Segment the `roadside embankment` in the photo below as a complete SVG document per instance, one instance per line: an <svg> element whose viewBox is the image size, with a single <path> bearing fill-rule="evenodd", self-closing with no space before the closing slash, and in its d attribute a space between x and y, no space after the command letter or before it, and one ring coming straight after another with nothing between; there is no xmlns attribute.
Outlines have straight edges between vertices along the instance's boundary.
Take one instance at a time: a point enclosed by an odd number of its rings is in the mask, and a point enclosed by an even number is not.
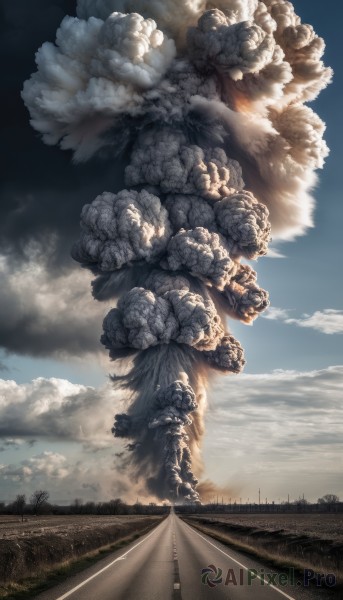
<svg viewBox="0 0 343 600"><path fill-rule="evenodd" d="M55 525L52 521L49 527L49 520L45 520L43 525L32 520L31 527L22 527L18 523L18 528L0 532L0 587L11 582L18 583L26 578L39 576L59 566L78 559L92 552L126 539L141 535L155 527L164 518L159 516L131 516L101 517L91 516L79 518L71 517L64 519L64 524Z"/></svg>
<svg viewBox="0 0 343 600"><path fill-rule="evenodd" d="M300 531L296 531L274 528L272 522L264 527L254 525L254 516L252 514L245 524L234 522L234 518L229 519L224 516L215 516L211 517L198 515L188 517L179 515L190 525L222 542L260 558L264 559L276 566L292 566L299 570L311 569L316 573L334 573L337 579L337 585L340 589L343 584L343 542L336 535L319 537L314 532L305 534Z"/></svg>

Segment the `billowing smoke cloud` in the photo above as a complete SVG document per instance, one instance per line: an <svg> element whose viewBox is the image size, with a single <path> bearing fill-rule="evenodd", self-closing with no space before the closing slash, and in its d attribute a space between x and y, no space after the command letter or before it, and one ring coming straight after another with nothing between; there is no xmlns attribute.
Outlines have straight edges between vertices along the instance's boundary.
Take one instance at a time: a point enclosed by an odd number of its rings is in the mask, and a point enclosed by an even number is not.
<svg viewBox="0 0 343 600"><path fill-rule="evenodd" d="M104 21L92 17L86 21L66 16L57 32L56 45L45 42L36 55L38 70L24 86L23 99L30 108L32 126L43 134L43 140L48 144L61 143L62 148L75 150L75 160L85 160L101 146L99 135L112 127L117 116L125 112L136 114L142 101L142 90L152 88L166 72L175 55L174 42L165 38L151 19L145 21L141 15L113 13Z"/></svg>
<svg viewBox="0 0 343 600"><path fill-rule="evenodd" d="M193 275L221 289L224 288L226 283L230 281L232 275L236 268L234 261L230 258L228 250L226 248L225 240L220 238L218 234L209 232L206 228L198 227L193 230L185 230L181 229L171 240L167 248L167 258L165 262L165 268L175 271L184 269L188 271Z"/></svg>
<svg viewBox="0 0 343 600"><path fill-rule="evenodd" d="M119 269L126 264L141 260L154 261L164 249L171 235L171 229L166 209L162 206L159 198L143 190L142 192L124 190L118 194L104 193L91 204L84 207L81 216L81 226L83 234L80 240L73 249L73 257L80 262L87 263L96 263L100 270L108 272Z"/></svg>
<svg viewBox="0 0 343 600"><path fill-rule="evenodd" d="M82 233L72 252L74 258L94 273L93 294L97 300L118 300L104 320L101 342L120 366L112 381L127 394L127 410L115 416L113 435L129 439L130 462L136 476L145 478L148 491L156 496L198 501L201 485L197 488L201 467L199 447L203 430L206 380L211 370L239 374L245 363L242 347L227 329L225 314L249 325L269 304L268 293L257 285L255 270L241 261L266 255L271 234L288 240L312 225L313 201L310 192L316 181L315 169L322 167L328 150L322 138L326 126L304 102L313 100L331 79L331 71L322 64L324 44L309 25L302 25L291 4L282 0L162 0L77 0L77 18L65 17L57 33L56 44L44 44L36 56L38 70L24 85L23 98L31 114L31 123L47 143L73 149L75 161L84 161L97 153L125 163L124 178L126 188L117 193L105 192L83 208L81 219Z"/></svg>
<svg viewBox="0 0 343 600"><path fill-rule="evenodd" d="M139 137L132 152L130 164L126 169L126 182L128 186L134 186L140 184L148 184L159 187L162 193L179 192L186 194L198 194L208 199L217 200L237 187L237 182L241 183L241 171L239 165L234 161L228 160L223 150L218 148L204 150L195 145L187 144L186 138L182 132L176 132L170 129L143 132Z"/></svg>

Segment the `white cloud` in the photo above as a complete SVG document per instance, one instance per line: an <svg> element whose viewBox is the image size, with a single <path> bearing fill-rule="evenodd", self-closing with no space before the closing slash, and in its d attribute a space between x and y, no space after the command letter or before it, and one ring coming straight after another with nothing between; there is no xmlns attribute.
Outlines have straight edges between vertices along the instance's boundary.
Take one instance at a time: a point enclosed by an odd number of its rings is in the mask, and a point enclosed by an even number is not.
<svg viewBox="0 0 343 600"><path fill-rule="evenodd" d="M4 479L4 480L9 479L14 482L27 482L38 479L63 479L70 473L66 463L66 457L60 454L49 451L44 451L44 452L31 458L23 460L18 464L0 465L0 477Z"/></svg>
<svg viewBox="0 0 343 600"><path fill-rule="evenodd" d="M280 370L263 374L244 374L219 380L209 392L209 405L203 454L205 461L204 479L211 478L219 484L227 483L242 490L240 494L254 498L260 486L265 497L285 498L289 492L293 499L304 492L307 497L314 500L326 493L336 493L343 497L341 481L343 446L343 408L341 399L343 388L343 366L334 366L326 369L304 372ZM114 440L110 430L114 413L121 410L118 399L110 384L97 389L71 383L65 380L40 378L26 384L0 380L0 435L9 440L37 439L35 452L23 445L16 452L17 462L5 460L6 453L2 453L3 466L0 472L0 484L3 491L1 499L12 498L21 491L28 495L39 486L49 490L52 502L72 501L76 497L98 500L121 496L134 501L137 497L146 498L142 483L131 482L129 471L117 469L115 453L123 449L123 440Z"/></svg>
<svg viewBox="0 0 343 600"><path fill-rule="evenodd" d="M5 315L0 324L0 332L1 344L6 351L35 356L79 357L88 354L105 354L99 341L102 321L109 309L110 303L100 303L95 301L91 294L91 274L75 265L67 270L54 271L48 263L54 250L54 241L50 240L47 256L41 257L41 249L34 248L28 249L28 260L19 266L11 264L5 257L0 256L0 312Z"/></svg>
<svg viewBox="0 0 343 600"><path fill-rule="evenodd" d="M109 383L98 389L71 383L66 380L53 378L49 379L39 378L28 383L19 384L11 380L0 380L0 437L15 436L21 438L44 438L52 440L63 440L77 442L81 442L86 448L99 449L106 447L113 447L113 437L110 431L115 410L119 403L115 392Z"/></svg>
<svg viewBox="0 0 343 600"><path fill-rule="evenodd" d="M289 312L288 310L270 306L267 310L266 310L262 316L267 319L272 320L281 320L285 321L288 317L289 316Z"/></svg>
<svg viewBox="0 0 343 600"><path fill-rule="evenodd" d="M290 318L290 309L283 309L275 307L270 307L262 316L267 319L274 320L280 320L287 324L294 324L300 327L306 327L327 334L339 334L343 333L343 310L329 309L325 309L322 311L316 311L311 315L305 314L300 318Z"/></svg>
<svg viewBox="0 0 343 600"><path fill-rule="evenodd" d="M8 448L13 448L17 449L18 448L24 443L24 440L19 438L5 438L2 442L3 447Z"/></svg>
<svg viewBox="0 0 343 600"><path fill-rule="evenodd" d="M117 395L110 383L98 388L75 384L66 380L53 378L49 379L38 378L28 383L20 384L10 380L0 380L0 446L3 438L2 466L0 464L0 478L1 500L10 501L19 492L29 495L39 487L49 490L51 502L69 503L76 497L98 501L120 496L134 502L138 496L147 500L152 499L145 491L142 482L135 482L115 456L115 452L122 452L124 445L122 440L116 440L111 433L114 414L123 409ZM18 443L17 461L13 463L13 453L10 461L6 462L6 451L13 447L12 441ZM30 457L32 438L42 451ZM28 444L22 445L25 440Z"/></svg>
<svg viewBox="0 0 343 600"><path fill-rule="evenodd" d="M310 315L303 315L303 317L299 319L295 319L291 318L286 320L286 323L295 324L301 327L307 327L326 334L343 334L343 310L326 309L322 311L317 311Z"/></svg>
<svg viewBox="0 0 343 600"><path fill-rule="evenodd" d="M134 482L128 473L118 473L115 464L114 453L109 451L101 453L101 461L97 454L80 455L74 448L72 455L68 450L64 453L46 450L32 457L20 460L16 463L0 464L0 473L1 501L11 502L18 493L24 493L28 499L36 489L45 489L50 493L50 502L61 504L71 503L75 498L81 498L85 501L105 501L119 496L133 503L138 496L146 501L153 500L146 492L141 482Z"/></svg>
<svg viewBox="0 0 343 600"><path fill-rule="evenodd" d="M242 493L257 500L257 491L260 486L265 496L286 499L289 492L293 499L304 493L310 499L315 500L322 495L331 491L343 497L343 488L341 474L343 466L343 407L342 403L343 381L343 365L320 370L303 372L281 370L266 374L244 374L217 383L210 394L211 408L208 413L204 453L208 472L217 482L225 479L234 486L242 487Z"/></svg>
<svg viewBox="0 0 343 600"><path fill-rule="evenodd" d="M286 258L286 255L282 254L277 248L269 247L268 250L267 254L264 256L267 258Z"/></svg>

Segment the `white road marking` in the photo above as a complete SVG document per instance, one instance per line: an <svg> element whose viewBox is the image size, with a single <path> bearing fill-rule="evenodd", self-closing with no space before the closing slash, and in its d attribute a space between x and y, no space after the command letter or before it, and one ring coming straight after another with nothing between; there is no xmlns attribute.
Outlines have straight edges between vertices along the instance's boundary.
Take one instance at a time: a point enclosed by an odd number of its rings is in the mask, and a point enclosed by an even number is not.
<svg viewBox="0 0 343 600"><path fill-rule="evenodd" d="M144 542L156 532L157 528L145 538L139 542L129 550L125 553L94 574L72 589L68 592L56 599L59 600L63 600L71 595L90 581L106 570L112 566L117 562L121 560L124 560L129 553Z"/></svg>
<svg viewBox="0 0 343 600"><path fill-rule="evenodd" d="M249 568L244 565L222 550L214 544L197 532L197 531L187 524L183 522L193 533L195 533L201 538L216 549L238 565L247 571L249 571ZM270 584L265 586L273 589L289 600L296 600L295 598L290 596L276 587L274 585ZM256 577L262 581L262 578L258 575Z"/></svg>
<svg viewBox="0 0 343 600"><path fill-rule="evenodd" d="M173 548L174 570L174 592L179 591L180 594L181 586L179 570L178 557L176 541L176 536L174 528L172 532ZM179 598L182 597L178 594L174 594L173 598ZM173 516L173 524L174 522L174 514Z"/></svg>

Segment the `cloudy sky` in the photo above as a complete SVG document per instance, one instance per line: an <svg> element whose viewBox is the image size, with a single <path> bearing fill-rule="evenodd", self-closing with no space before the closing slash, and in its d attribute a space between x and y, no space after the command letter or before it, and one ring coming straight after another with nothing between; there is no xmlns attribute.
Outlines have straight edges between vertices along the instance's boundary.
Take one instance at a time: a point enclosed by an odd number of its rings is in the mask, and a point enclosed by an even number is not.
<svg viewBox="0 0 343 600"><path fill-rule="evenodd" d="M105 189L118 189L118 170L111 161L93 161L84 165L72 166L70 154L43 144L28 123L28 114L19 95L22 84L34 69L34 53L44 40L54 40L56 29L65 14L75 14L74 0L1 1L1 43L7 62L1 78L1 114L3 118L3 177L0 206L0 349L0 501L10 501L18 493L30 494L35 488L48 488L53 502L68 502L77 497L95 500L121 496L131 500L145 495L141 484L133 488L127 473L116 469L116 455L123 445L110 434L114 414L120 407L120 400L107 381L112 367L98 340L107 305L94 303L90 293L90 275L74 265L69 255L71 244L77 238L80 208ZM272 308L250 328L235 322L232 331L244 346L247 360L245 373L237 377L216 379L210 386L206 433L203 447L204 477L226 486L234 498L257 500L259 486L263 499L296 498L303 494L311 501L328 492L343 496L342 460L343 398L342 222L343 206L341 201L342 105L343 74L340 65L340 23L343 17L343 7L332 0L322 3L300 0L295 5L304 22L310 22L327 43L326 63L335 69L334 82L312 106L327 123L326 139L331 149L316 192L315 228L293 243L273 244L273 257L258 260L259 283L270 291Z"/></svg>

